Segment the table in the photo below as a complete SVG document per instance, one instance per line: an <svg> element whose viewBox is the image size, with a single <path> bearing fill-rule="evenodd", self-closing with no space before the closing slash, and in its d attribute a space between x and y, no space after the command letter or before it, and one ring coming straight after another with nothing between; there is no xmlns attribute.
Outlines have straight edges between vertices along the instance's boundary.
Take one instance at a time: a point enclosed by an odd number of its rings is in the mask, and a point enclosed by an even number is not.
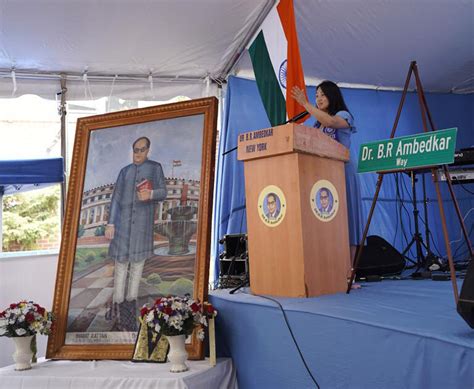
<svg viewBox="0 0 474 389"><path fill-rule="evenodd" d="M237 388L236 374L231 358L218 358L216 367L211 367L208 360L198 361L187 361L190 370L182 373L169 373L170 364L148 363L136 363L128 361L113 361L109 360L95 361L52 361L41 358L37 364L33 364L33 369L24 371L14 371L14 364L0 369L0 389L30 388L39 389L118 389L164 389L182 389Z"/></svg>

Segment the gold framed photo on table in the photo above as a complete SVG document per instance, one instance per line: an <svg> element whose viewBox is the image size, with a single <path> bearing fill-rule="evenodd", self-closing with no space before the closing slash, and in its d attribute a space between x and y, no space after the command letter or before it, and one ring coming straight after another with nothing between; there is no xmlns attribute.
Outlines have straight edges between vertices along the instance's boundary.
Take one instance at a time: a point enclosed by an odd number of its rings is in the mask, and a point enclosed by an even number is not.
<svg viewBox="0 0 474 389"><path fill-rule="evenodd" d="M157 298L170 295L183 296L187 294L201 301L207 300L217 113L217 99L212 97L152 107L112 113L78 119L67 199L53 307L53 311L57 318L54 331L48 340L47 357L53 359L131 359L139 327L139 311L143 304L152 304ZM193 334L185 345L190 359L203 359L203 344Z"/></svg>

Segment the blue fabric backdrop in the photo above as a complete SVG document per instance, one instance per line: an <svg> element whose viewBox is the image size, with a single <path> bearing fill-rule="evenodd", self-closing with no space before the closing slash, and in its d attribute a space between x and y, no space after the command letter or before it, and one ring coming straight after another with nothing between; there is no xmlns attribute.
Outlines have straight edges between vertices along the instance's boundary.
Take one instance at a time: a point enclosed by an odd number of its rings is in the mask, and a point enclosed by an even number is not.
<svg viewBox="0 0 474 389"><path fill-rule="evenodd" d="M238 134L251 130L270 127L255 81L229 77L217 165L214 223L214 249L218 254L223 248L217 242L224 234L246 232L245 188L242 162L238 161L236 150L222 157L223 152L236 146ZM385 176L369 233L384 237L402 252L413 235L413 221L410 180L406 174L394 174ZM361 143L388 138L393 125L402 92L395 92L355 89L343 89L343 95L350 110L354 115L358 132L352 136L351 152L357 155ZM474 146L474 95L435 94L427 93L427 102L437 129L458 127L457 143L456 149ZM426 174L428 209L428 225L432 234L431 245L434 252L444 257L446 253L441 227L435 189L430 175ZM423 131L417 94L409 93L405 102L395 136L419 133ZM441 185L451 241L458 241L453 243L453 250L456 258L465 259L467 249L461 237L461 231L447 187L443 182ZM474 184L463 186L455 185L455 191L471 240L474 235L474 211L467 214L474 206L474 196L466 190L474 192ZM360 174L363 223L365 224L374 194L377 174ZM420 210L420 228L424 238L424 223L421 178L417 184L417 203ZM307 90L310 101L314 102L315 88L310 86ZM315 119L308 119L306 125L313 125ZM398 180L399 196L397 196L396 180ZM215 268L218 275L218 264L216 260ZM416 254L413 245L412 256Z"/></svg>

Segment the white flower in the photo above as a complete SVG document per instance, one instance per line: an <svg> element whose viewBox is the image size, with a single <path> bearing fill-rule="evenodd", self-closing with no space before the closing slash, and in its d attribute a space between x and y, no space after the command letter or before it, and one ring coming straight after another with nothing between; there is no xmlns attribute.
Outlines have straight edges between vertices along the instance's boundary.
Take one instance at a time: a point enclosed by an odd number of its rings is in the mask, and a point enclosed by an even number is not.
<svg viewBox="0 0 474 389"><path fill-rule="evenodd" d="M171 327L173 327L180 331L182 330L183 321L181 315L180 316L179 314L174 316L169 319L168 324Z"/></svg>
<svg viewBox="0 0 474 389"><path fill-rule="evenodd" d="M2 336L6 334L7 333L7 329L4 327L0 327L0 336Z"/></svg>
<svg viewBox="0 0 474 389"><path fill-rule="evenodd" d="M19 336L24 336L22 335L26 334L26 330L22 328L19 328L15 330L15 333Z"/></svg>
<svg viewBox="0 0 474 389"><path fill-rule="evenodd" d="M201 328L200 327L197 331L197 336L200 341L203 341L205 336L204 330Z"/></svg>
<svg viewBox="0 0 474 389"><path fill-rule="evenodd" d="M155 312L151 311L147 313L146 318L147 319L145 319L147 323L149 323L153 321L154 317L154 313Z"/></svg>
<svg viewBox="0 0 474 389"><path fill-rule="evenodd" d="M158 334L160 332L161 328L159 324L156 324L155 326L155 330Z"/></svg>

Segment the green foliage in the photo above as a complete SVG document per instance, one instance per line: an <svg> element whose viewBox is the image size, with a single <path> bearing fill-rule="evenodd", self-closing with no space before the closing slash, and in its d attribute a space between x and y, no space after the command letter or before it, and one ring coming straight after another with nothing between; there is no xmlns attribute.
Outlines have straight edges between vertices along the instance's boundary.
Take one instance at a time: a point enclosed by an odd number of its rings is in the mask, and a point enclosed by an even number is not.
<svg viewBox="0 0 474 389"><path fill-rule="evenodd" d="M179 296L184 296L188 294L192 295L193 291L193 283L191 280L184 278L179 278L173 282L169 289L169 293L172 295Z"/></svg>
<svg viewBox="0 0 474 389"><path fill-rule="evenodd" d="M107 247L98 247L96 248L77 248L76 253L74 264L74 272L85 270L87 268L91 265L103 262L106 260L107 254Z"/></svg>
<svg viewBox="0 0 474 389"><path fill-rule="evenodd" d="M93 262L96 259L94 255L91 254L87 256L85 260L85 262L89 264Z"/></svg>
<svg viewBox="0 0 474 389"><path fill-rule="evenodd" d="M80 224L78 228L78 238L82 237L84 235L85 231L84 225Z"/></svg>
<svg viewBox="0 0 474 389"><path fill-rule="evenodd" d="M56 186L15 195L6 195L3 199L3 249L8 252L12 246L19 244L23 250L32 250L38 247L36 243L39 239L58 236L59 232L59 210L60 188L57 184Z"/></svg>
<svg viewBox="0 0 474 389"><path fill-rule="evenodd" d="M148 284L157 285L159 284L163 281L158 273L150 273L152 274L148 275L146 280Z"/></svg>
<svg viewBox="0 0 474 389"><path fill-rule="evenodd" d="M102 225L102 226L97 227L95 230L94 235L97 236L104 236L105 234L105 226Z"/></svg>

